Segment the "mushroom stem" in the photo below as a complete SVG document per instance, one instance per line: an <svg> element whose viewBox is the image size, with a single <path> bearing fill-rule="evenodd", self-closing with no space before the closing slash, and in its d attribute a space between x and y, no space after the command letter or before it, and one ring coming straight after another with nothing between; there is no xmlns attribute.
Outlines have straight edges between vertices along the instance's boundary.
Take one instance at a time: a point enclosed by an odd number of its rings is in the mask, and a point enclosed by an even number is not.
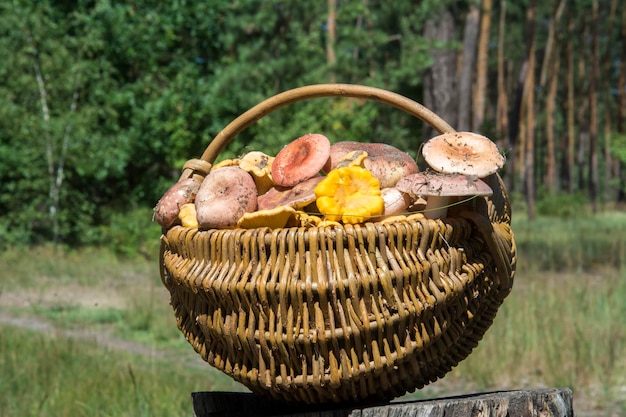
<svg viewBox="0 0 626 417"><path fill-rule="evenodd" d="M425 217L431 219L436 219L444 217L447 215L448 206L450 201L450 197L444 196L430 195L427 199L427 203L424 212Z"/></svg>

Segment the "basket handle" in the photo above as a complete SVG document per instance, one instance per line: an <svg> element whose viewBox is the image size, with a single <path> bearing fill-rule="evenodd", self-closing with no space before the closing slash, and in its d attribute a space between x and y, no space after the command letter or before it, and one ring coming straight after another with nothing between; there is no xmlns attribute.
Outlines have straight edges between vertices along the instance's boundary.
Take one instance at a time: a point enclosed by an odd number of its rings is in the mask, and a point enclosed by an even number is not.
<svg viewBox="0 0 626 417"><path fill-rule="evenodd" d="M220 153L236 135L255 122L270 113L289 104L308 99L322 97L347 97L373 100L388 104L404 111L428 123L435 129L441 133L451 132L455 130L446 122L426 107L404 96L379 88L350 84L317 84L293 89L280 93L261 102L236 118L221 131L210 143L202 155L201 159L212 164Z"/></svg>
<svg viewBox="0 0 626 417"><path fill-rule="evenodd" d="M381 102L393 106L430 124L433 128L441 133L446 133L456 131L449 124L428 108L402 95L382 89L368 86L349 84L317 84L291 89L264 100L236 118L223 129L209 144L200 159L193 159L188 161L183 169L181 179L189 177L197 173L208 174L211 166L219 154L230 142L239 133L266 115L284 106L307 99L323 97L344 97L365 99ZM501 284L505 292L510 289L510 271L505 268L507 263L501 251L496 251L494 246L491 251L498 262ZM488 219L482 219L483 223Z"/></svg>

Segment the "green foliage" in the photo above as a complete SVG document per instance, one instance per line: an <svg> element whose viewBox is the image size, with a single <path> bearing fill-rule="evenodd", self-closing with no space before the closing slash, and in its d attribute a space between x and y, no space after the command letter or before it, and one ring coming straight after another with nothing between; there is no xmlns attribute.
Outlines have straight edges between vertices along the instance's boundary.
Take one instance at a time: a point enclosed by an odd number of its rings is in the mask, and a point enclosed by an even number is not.
<svg viewBox="0 0 626 417"><path fill-rule="evenodd" d="M536 210L538 215L552 217L570 218L579 217L589 214L588 202L586 196L581 193L576 193L572 194L563 192L559 193L551 193L541 192L536 203Z"/></svg>
<svg viewBox="0 0 626 417"><path fill-rule="evenodd" d="M152 209L144 208L138 208L124 212L112 212L109 225L101 227L102 232L101 239L102 245L107 247L117 254L129 257L140 255L148 259L157 259L159 249L161 229L157 223L152 221Z"/></svg>
<svg viewBox="0 0 626 417"><path fill-rule="evenodd" d="M610 146L613 156L622 162L626 164L626 133L615 133L610 136L609 140Z"/></svg>
<svg viewBox="0 0 626 417"><path fill-rule="evenodd" d="M199 157L210 140L233 119L257 103L281 91L298 86L334 80L382 87L413 97L419 96L422 70L429 65L428 45L422 40L421 31L433 2L417 7L407 2L365 4L357 0L339 3L337 13L336 65L329 68L326 55L326 4L272 1L142 3L99 1L67 4L49 1L21 2L16 0L0 4L0 122L0 247L52 241L73 245L102 244L126 254L137 244L140 252L152 251L140 242L153 238L152 228L146 227L142 213L152 208L165 190L176 180L186 159ZM236 137L220 158L234 156L252 148L275 154L288 141L310 131L320 131L337 140L383 141L413 152L418 148L421 122L380 104L351 100L322 99L296 104L259 121Z"/></svg>

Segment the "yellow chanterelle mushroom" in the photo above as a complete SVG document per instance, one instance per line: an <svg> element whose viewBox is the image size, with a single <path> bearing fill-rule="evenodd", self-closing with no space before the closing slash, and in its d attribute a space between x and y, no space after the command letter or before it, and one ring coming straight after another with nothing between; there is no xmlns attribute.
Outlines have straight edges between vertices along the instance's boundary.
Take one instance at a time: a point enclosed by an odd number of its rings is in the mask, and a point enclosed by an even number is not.
<svg viewBox="0 0 626 417"><path fill-rule="evenodd" d="M382 197L379 182L370 171L359 166L350 166L331 170L326 177L315 187L315 193L317 200L317 207L327 220L353 224L361 223L373 216L380 216L384 210L384 201Z"/></svg>

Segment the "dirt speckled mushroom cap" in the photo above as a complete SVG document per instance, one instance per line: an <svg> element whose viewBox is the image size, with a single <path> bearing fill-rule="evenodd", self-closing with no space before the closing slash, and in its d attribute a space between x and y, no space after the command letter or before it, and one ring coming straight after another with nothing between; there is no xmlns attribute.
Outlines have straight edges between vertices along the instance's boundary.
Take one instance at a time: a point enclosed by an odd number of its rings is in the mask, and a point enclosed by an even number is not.
<svg viewBox="0 0 626 417"><path fill-rule="evenodd" d="M401 191L415 197L420 196L440 196L445 197L460 196L488 196L492 195L493 191L486 183L475 176L468 176L460 174L443 174L435 172L429 172L425 171L407 176L402 179L396 184L396 188Z"/></svg>
<svg viewBox="0 0 626 417"><path fill-rule="evenodd" d="M488 138L479 134L471 132L449 132L432 138L425 143L422 149L422 154L426 162L433 170L448 174L462 174L483 178L496 172L504 166L505 159L499 151L495 143Z"/></svg>
<svg viewBox="0 0 626 417"><path fill-rule="evenodd" d="M271 167L274 159L275 158L259 151L252 151L245 154L239 158L238 166L247 172L252 176L257 187L257 191L259 195L268 191L274 184L274 182L271 176Z"/></svg>
<svg viewBox="0 0 626 417"><path fill-rule="evenodd" d="M196 212L199 228L204 230L214 228L218 229L234 227L244 213L256 210L257 206L257 190L252 176L247 172L237 166L227 166L212 171L205 178L201 184L195 199Z"/></svg>
<svg viewBox="0 0 626 417"><path fill-rule="evenodd" d="M336 169L351 152L360 151L363 153L354 153L355 156L366 154L366 157L361 161L361 165L370 171L379 180L381 188L393 187L399 179L407 175L418 172L419 168L413 158L407 153L391 145L382 143L365 143L353 141L344 141L335 143L331 146L329 162L323 169L327 173L332 169Z"/></svg>
<svg viewBox="0 0 626 417"><path fill-rule="evenodd" d="M285 187L290 187L302 182L319 174L319 173L326 164L329 158L331 145L329 139L325 136L320 134L310 133L299 138L291 142L281 149L275 157L271 167L271 174L274 181L277 185Z"/></svg>

